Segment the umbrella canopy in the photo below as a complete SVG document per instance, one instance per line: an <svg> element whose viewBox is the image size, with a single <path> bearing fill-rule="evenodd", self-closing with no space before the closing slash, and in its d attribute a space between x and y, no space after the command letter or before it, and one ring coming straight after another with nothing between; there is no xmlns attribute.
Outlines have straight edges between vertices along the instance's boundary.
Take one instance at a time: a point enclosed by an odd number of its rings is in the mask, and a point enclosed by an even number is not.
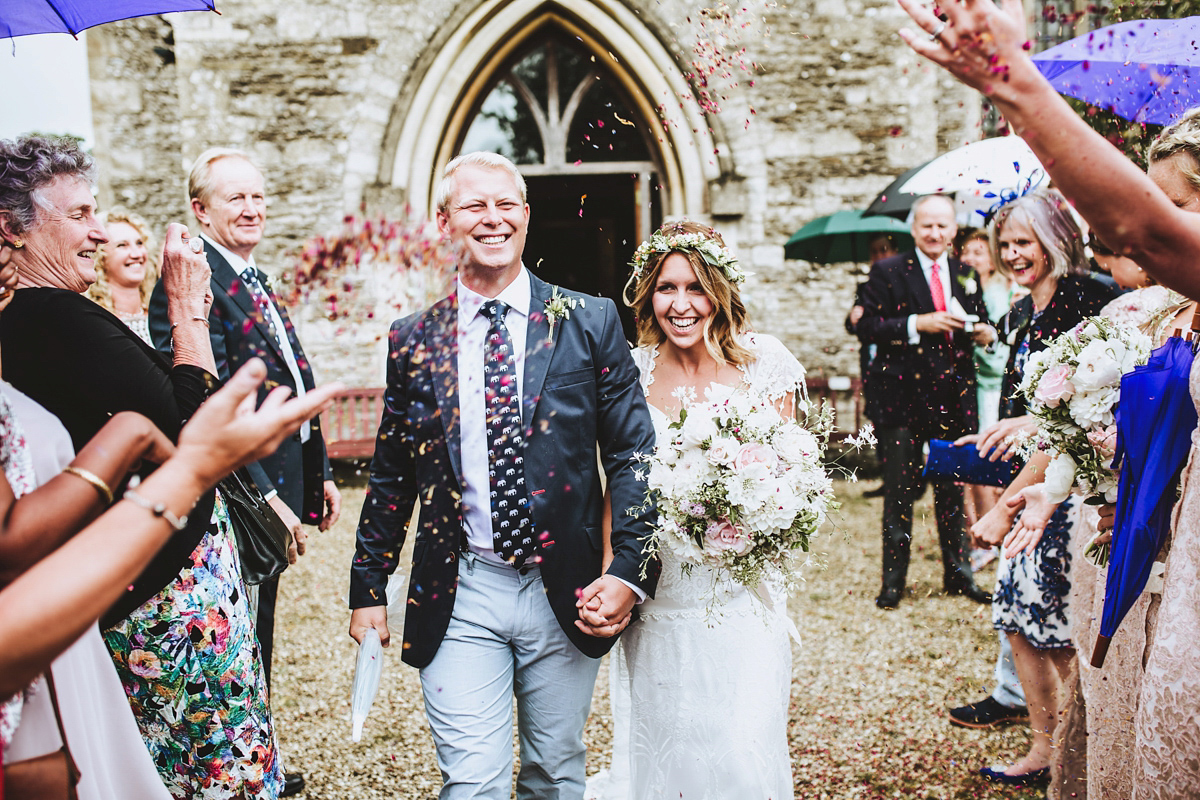
<svg viewBox="0 0 1200 800"><path fill-rule="evenodd" d="M864 212L864 216L887 215L902 220L906 220L912 206L918 195L907 192L903 192L899 189L930 162L926 162L904 172L889 184L872 202Z"/></svg>
<svg viewBox="0 0 1200 800"><path fill-rule="evenodd" d="M798 259L821 264L867 261L870 240L877 234L884 233L891 235L899 251L913 248L913 241L907 226L902 222L889 216L864 216L864 212L855 210L838 212L812 220L791 236L785 246L785 255L792 259Z"/></svg>
<svg viewBox="0 0 1200 800"><path fill-rule="evenodd" d="M1122 377L1120 401L1115 417L1118 431L1117 453L1121 469L1100 634L1092 655L1092 666L1101 667L1111 639L1129 609L1143 591L1153 565L1169 531L1171 511L1175 500L1175 485L1191 447L1191 435L1197 424L1197 415L1189 390L1189 377L1194 356L1192 343L1174 336L1152 353L1148 363Z"/></svg>
<svg viewBox="0 0 1200 800"><path fill-rule="evenodd" d="M1133 20L1098 29L1044 51L1033 58L1036 65L1057 91L1111 111L1127 119L1145 123L1170 124L1189 108L1200 103L1200 17L1194 16L1181 19Z"/></svg>
<svg viewBox="0 0 1200 800"><path fill-rule="evenodd" d="M899 191L919 195L939 193L1000 199L1006 190L1033 188L1050 183L1041 163L1023 140L1015 135L986 139L965 145L936 158L919 169L906 181L898 187Z"/></svg>
<svg viewBox="0 0 1200 800"><path fill-rule="evenodd" d="M82 30L105 23L136 17L179 11L215 10L215 0L5 0L0 6L0 37L9 38L17 36L50 33L69 33L76 36Z"/></svg>

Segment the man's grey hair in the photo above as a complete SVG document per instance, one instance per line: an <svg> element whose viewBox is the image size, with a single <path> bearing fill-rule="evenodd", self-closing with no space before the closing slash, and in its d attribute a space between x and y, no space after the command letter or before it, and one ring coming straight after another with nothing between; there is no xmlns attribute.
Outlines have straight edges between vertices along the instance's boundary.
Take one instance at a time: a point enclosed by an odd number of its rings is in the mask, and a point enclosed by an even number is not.
<svg viewBox="0 0 1200 800"><path fill-rule="evenodd" d="M447 163L441 179L435 189L434 197L436 210L440 212L446 211L453 191L453 176L460 167L473 166L504 170L512 176L518 188L522 204L527 203L527 189L525 180L516 165L507 158L497 153L479 151L457 156Z"/></svg>
<svg viewBox="0 0 1200 800"><path fill-rule="evenodd" d="M42 196L41 191L59 177L76 178L85 182L90 186L95 182L96 172L93 160L80 146L78 141L70 137L27 135L11 140L0 140L0 211L7 212L12 232L18 234L28 231L36 222L38 208L47 209L53 208Z"/></svg>
<svg viewBox="0 0 1200 800"><path fill-rule="evenodd" d="M922 206L936 198L941 198L950 204L952 211L954 206L954 200L950 195L935 193L920 196L914 202L910 210L906 219L906 225L911 229L918 211Z"/></svg>
<svg viewBox="0 0 1200 800"><path fill-rule="evenodd" d="M188 190L189 200L197 199L206 206L214 188L211 173L212 164L220 159L230 157L243 159L262 174L262 170L248 154L240 149L228 147L213 147L202 152L193 163L189 171L188 182Z"/></svg>

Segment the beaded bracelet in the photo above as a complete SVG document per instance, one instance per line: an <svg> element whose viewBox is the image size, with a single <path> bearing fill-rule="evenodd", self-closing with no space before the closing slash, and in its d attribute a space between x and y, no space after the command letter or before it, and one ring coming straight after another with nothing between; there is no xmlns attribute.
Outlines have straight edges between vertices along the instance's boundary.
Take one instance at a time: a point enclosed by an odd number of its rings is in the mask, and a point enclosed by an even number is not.
<svg viewBox="0 0 1200 800"><path fill-rule="evenodd" d="M111 488L98 476L89 470L76 466L70 465L63 469L64 473L70 474L80 478L94 487L104 501L106 505L111 505L114 501L114 494Z"/></svg>
<svg viewBox="0 0 1200 800"><path fill-rule="evenodd" d="M177 516L167 509L165 504L152 502L134 491L135 486L140 485L140 479L137 475L130 479L127 489L123 493L123 499L127 500L140 507L149 511L156 517L163 519L178 532L186 529L188 522L188 515Z"/></svg>

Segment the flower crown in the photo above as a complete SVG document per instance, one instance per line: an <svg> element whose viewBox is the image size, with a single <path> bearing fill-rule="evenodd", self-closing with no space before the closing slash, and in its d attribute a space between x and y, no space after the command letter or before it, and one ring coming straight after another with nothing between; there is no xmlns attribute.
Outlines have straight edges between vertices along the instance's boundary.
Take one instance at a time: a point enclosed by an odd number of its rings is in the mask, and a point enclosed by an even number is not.
<svg viewBox="0 0 1200 800"><path fill-rule="evenodd" d="M749 274L741 269L738 261L729 250L712 238L700 233L679 233L664 235L661 231L657 231L638 247L631 262L632 274L635 279L640 277L649 259L655 254L676 251L695 251L710 266L721 269L726 278L735 284L741 284Z"/></svg>

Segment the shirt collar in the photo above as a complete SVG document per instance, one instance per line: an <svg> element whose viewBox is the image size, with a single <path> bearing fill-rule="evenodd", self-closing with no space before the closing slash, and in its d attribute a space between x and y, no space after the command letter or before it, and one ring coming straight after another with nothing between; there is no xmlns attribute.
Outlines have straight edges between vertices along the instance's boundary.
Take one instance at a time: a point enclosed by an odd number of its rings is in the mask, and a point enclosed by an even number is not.
<svg viewBox="0 0 1200 800"><path fill-rule="evenodd" d="M510 309L515 311L527 318L529 314L532 298L532 286L528 271L522 264L518 274L511 283L494 298L508 305ZM459 319L461 325L469 324L479 312L482 305L490 299L473 291L463 284L460 279L456 287Z"/></svg>
<svg viewBox="0 0 1200 800"><path fill-rule="evenodd" d="M204 233L200 233L200 237L212 247L228 262L230 266L236 273L240 275L248 268L257 269L252 253L249 259L245 259L216 242Z"/></svg>
<svg viewBox="0 0 1200 800"><path fill-rule="evenodd" d="M943 252L936 262L918 248L915 249L917 257L923 271L928 273L935 262L939 267L948 269L948 257L947 252Z"/></svg>

